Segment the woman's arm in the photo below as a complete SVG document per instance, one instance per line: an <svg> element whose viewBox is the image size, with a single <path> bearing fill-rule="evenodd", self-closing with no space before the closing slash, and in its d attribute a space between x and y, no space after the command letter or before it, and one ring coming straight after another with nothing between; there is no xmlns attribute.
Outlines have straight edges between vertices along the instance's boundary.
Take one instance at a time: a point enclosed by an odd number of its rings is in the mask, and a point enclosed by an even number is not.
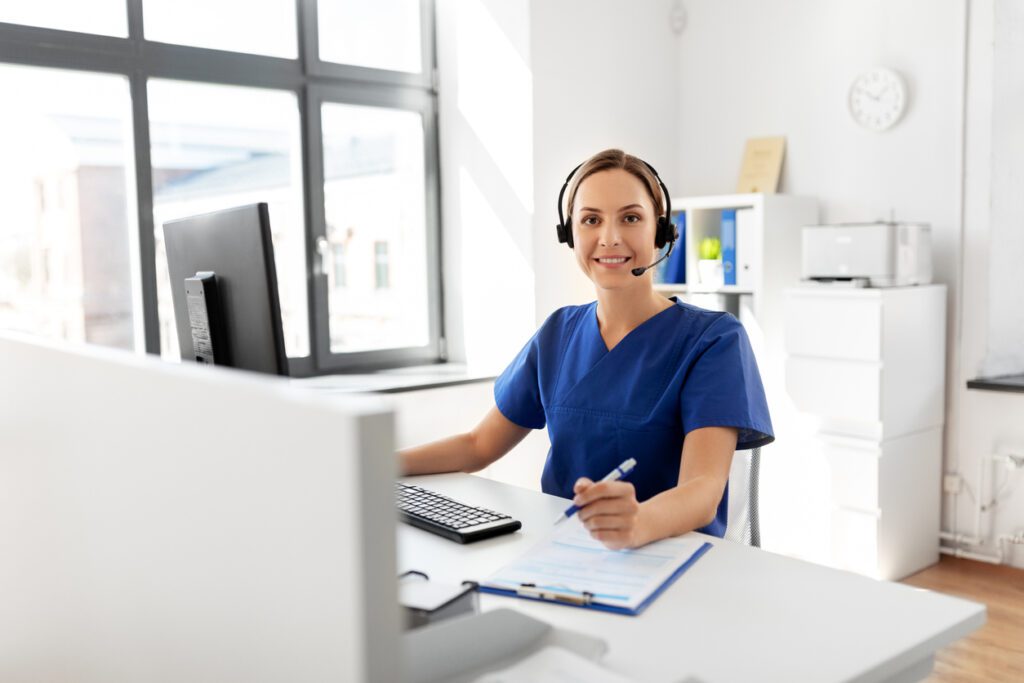
<svg viewBox="0 0 1024 683"><path fill-rule="evenodd" d="M638 547L659 539L679 535L705 526L713 521L727 481L738 438L738 429L721 427L698 428L688 433L684 441L678 485L653 497L641 504L637 502L632 484L622 481L593 483L584 478L576 483L574 503L584 506L579 515L593 537L611 548Z"/></svg>
<svg viewBox="0 0 1024 683"><path fill-rule="evenodd" d="M476 427L470 431L427 444L399 451L400 470L403 475L412 475L458 471L471 472L480 470L502 457L523 439L531 430L511 422L496 407L492 407Z"/></svg>

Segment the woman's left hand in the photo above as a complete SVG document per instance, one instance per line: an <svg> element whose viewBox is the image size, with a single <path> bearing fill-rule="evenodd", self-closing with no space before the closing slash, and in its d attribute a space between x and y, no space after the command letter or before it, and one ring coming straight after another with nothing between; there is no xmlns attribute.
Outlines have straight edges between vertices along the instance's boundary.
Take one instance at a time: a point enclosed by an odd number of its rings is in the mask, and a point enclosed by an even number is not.
<svg viewBox="0 0 1024 683"><path fill-rule="evenodd" d="M574 504L581 508L577 514L594 539L599 541L607 547L615 550L640 546L640 505L636 498L634 486L630 482L619 481L595 482L585 477L577 480L574 486Z"/></svg>

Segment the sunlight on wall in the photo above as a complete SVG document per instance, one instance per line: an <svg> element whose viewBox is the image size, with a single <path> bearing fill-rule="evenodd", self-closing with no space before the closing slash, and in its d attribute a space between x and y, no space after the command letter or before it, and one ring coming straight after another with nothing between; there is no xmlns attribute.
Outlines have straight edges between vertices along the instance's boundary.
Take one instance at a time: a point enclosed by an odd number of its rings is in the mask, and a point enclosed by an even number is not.
<svg viewBox="0 0 1024 683"><path fill-rule="evenodd" d="M457 52L458 108L488 152L525 209L531 213L533 209L533 87L531 71L503 31L481 3L467 1L459 5L457 24Z"/></svg>
<svg viewBox="0 0 1024 683"><path fill-rule="evenodd" d="M475 367L502 369L512 360L527 340L520 331L533 329L534 289L533 271L510 234L509 230L467 170L459 168L460 222L469 228L464 231L462 264L463 302L465 313L465 335L468 365Z"/></svg>

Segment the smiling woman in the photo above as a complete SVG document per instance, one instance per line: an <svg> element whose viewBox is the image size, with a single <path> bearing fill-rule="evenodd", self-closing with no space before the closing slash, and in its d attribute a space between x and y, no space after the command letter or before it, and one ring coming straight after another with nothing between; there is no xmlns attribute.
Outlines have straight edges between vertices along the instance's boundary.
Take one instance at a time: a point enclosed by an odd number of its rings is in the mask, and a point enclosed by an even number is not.
<svg viewBox="0 0 1024 683"><path fill-rule="evenodd" d="M560 203L568 188L565 221L559 205L558 238L575 250L577 264L594 284L598 300L588 305L563 307L552 314L495 383L495 405L473 431L400 453L405 474L482 469L508 452L532 429L546 428L552 442L541 480L543 491L572 499L581 509L578 516L592 536L612 548L634 547L696 529L720 537L726 532L728 496L727 478L734 450L765 445L774 439L761 381L747 336L738 321L729 314L708 311L660 296L654 290L649 265L657 250L677 237L668 215L668 191L648 164L619 150L607 150L588 159L570 174L559 196ZM594 482L629 457L638 461L629 481Z"/></svg>

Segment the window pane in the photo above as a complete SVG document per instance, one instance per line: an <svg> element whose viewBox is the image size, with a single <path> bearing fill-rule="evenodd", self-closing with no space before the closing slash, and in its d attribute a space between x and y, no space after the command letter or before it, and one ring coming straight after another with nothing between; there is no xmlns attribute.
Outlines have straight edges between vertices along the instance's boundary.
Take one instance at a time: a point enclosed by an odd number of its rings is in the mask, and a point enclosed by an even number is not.
<svg viewBox="0 0 1024 683"><path fill-rule="evenodd" d="M144 0L144 32L147 39L161 42L288 58L297 58L296 0L197 0Z"/></svg>
<svg viewBox="0 0 1024 683"><path fill-rule="evenodd" d="M391 348L423 346L429 343L429 334L423 122L420 113L327 103L322 108L324 138L325 208L330 243L344 245L346 283L329 289L329 305L331 350L336 353Z"/></svg>
<svg viewBox="0 0 1024 683"><path fill-rule="evenodd" d="M0 92L17 95L5 98L0 111L0 203L4 214L0 230L0 327L69 340L130 349L136 347L135 311L137 272L136 223L133 218L134 187L129 86L125 77L0 65Z"/></svg>
<svg viewBox="0 0 1024 683"><path fill-rule="evenodd" d="M38 0L26 1L6 0L0 3L0 21L8 23L22 24L40 27L120 37L127 37L127 19L126 0L90 0L86 3L82 0Z"/></svg>
<svg viewBox="0 0 1024 683"><path fill-rule="evenodd" d="M267 202L269 206L286 349L290 357L309 355L309 334L299 115L296 97L291 92L159 80L151 80L149 88L159 311L162 356L177 359L179 352L162 229L165 221L252 203Z"/></svg>
<svg viewBox="0 0 1024 683"><path fill-rule="evenodd" d="M421 72L421 38L419 0L318 0L319 42L320 58L325 61L376 68L417 73Z"/></svg>

